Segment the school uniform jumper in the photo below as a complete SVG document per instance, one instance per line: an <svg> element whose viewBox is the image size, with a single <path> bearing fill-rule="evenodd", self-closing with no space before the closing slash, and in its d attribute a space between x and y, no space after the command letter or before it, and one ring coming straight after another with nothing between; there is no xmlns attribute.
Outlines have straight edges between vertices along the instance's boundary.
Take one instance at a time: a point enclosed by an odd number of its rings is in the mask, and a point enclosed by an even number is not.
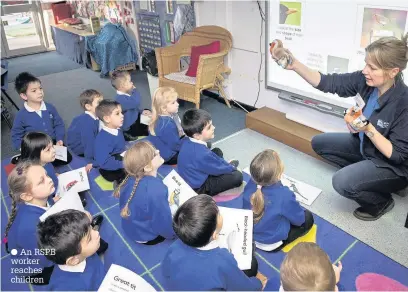
<svg viewBox="0 0 408 292"><path fill-rule="evenodd" d="M254 226L254 241L264 244L273 244L282 241L286 244L307 232L313 225L313 217L309 211L305 211L296 200L295 194L287 187L280 182L267 186L263 186L261 190L264 196L265 207L263 217ZM251 178L243 191L243 209L252 210L251 197L257 190L257 185ZM289 234L299 229L301 229L296 238Z"/></svg>
<svg viewBox="0 0 408 292"><path fill-rule="evenodd" d="M135 89L133 89L131 95L123 92L117 91L117 95L115 96L115 100L121 104L122 112L124 116L124 121L122 127L123 132L130 135L134 137L141 136L147 136L148 132L147 125L141 124L140 121L140 114L144 111L140 107L141 97L139 92Z"/></svg>
<svg viewBox="0 0 408 292"><path fill-rule="evenodd" d="M88 258L76 266L56 265L50 281L49 288L50 291L97 291L103 280L106 274L106 270L99 256L96 253Z"/></svg>
<svg viewBox="0 0 408 292"><path fill-rule="evenodd" d="M26 276L36 274L40 274L39 269L43 269L54 265L51 261L47 260L44 255L38 255L37 232L37 225L40 221L39 218L45 213L48 208L36 206L30 204L22 203L17 205L17 214L9 231L7 239L8 239L8 251L15 249L17 250L17 255L12 255L11 258L14 261L18 260L31 259L31 264L19 262L13 263L12 268L28 268L37 269L37 272L22 274L18 274L21 276Z"/></svg>
<svg viewBox="0 0 408 292"><path fill-rule="evenodd" d="M122 218L122 227L128 237L135 241L142 242L148 242L160 236L167 238L174 238L175 234L172 225L172 217L168 199L168 189L161 179L153 176L144 176L139 182L134 195L129 204L130 217L126 218ZM121 188L119 204L121 210L124 207L130 196L135 182L135 177L129 177L125 185Z"/></svg>
<svg viewBox="0 0 408 292"><path fill-rule="evenodd" d="M240 186L243 180L242 173L236 170L233 166L209 149L208 148L206 142L187 137L183 139L178 158L178 172L183 179L194 189L201 194L206 194L213 196L224 191Z"/></svg>
<svg viewBox="0 0 408 292"><path fill-rule="evenodd" d="M94 150L96 163L98 164L100 168L99 170L101 174L105 179L109 181L122 180L126 176L123 169L123 165L122 158L120 154L125 151L125 141L123 135L121 131L116 129L111 129L104 126L97 136L95 140Z"/></svg>
<svg viewBox="0 0 408 292"><path fill-rule="evenodd" d="M161 264L162 274L166 283L165 287L169 290L184 290L195 291L200 290L204 291L215 290L221 290L260 291L262 287L261 281L254 277L247 277L238 267L238 265L233 255L229 253L227 249L221 248L216 245L216 242L212 242L205 247L201 248L196 248L185 245L181 240L176 240L170 247Z"/></svg>
<svg viewBox="0 0 408 292"><path fill-rule="evenodd" d="M150 134L149 139L152 143L160 152L161 157L167 162L179 153L182 142L181 138L180 140L179 130L175 121L171 116L159 116L155 126L155 135Z"/></svg>
<svg viewBox="0 0 408 292"><path fill-rule="evenodd" d="M85 111L86 112L74 118L67 132L67 144L70 149L78 156L82 156L90 163L95 163L94 159L94 155L95 141L96 137L99 132L99 119L89 112Z"/></svg>

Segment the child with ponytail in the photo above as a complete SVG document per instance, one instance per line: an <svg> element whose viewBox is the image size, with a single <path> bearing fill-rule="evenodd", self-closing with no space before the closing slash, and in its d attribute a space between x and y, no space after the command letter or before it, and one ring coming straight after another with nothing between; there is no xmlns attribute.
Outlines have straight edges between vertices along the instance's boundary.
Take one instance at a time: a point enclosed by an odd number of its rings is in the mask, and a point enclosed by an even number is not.
<svg viewBox="0 0 408 292"><path fill-rule="evenodd" d="M32 264L13 264L13 268L23 268L27 272L20 275L26 277L26 283L42 285L47 285L54 267L52 262L48 260L42 255L36 255L36 249L38 248L36 235L37 225L40 222L39 217L44 214L49 207L48 199L55 190L53 180L48 176L46 171L42 166L31 161L23 161L18 164L9 175L8 180L9 192L12 199L12 207L7 225L5 231L6 251L16 250L17 254L13 254L13 259L29 259Z"/></svg>
<svg viewBox="0 0 408 292"><path fill-rule="evenodd" d="M161 179L157 177L157 170L163 163L163 159L160 155L159 151L155 149L151 143L147 141L139 141L133 145L126 151L123 162L127 176L114 192L114 196L120 199L119 205L121 210L122 223L122 227L126 234L134 241L148 245L153 245L161 242L168 238L173 238L175 235L172 225L172 217L168 200L168 189Z"/></svg>
<svg viewBox="0 0 408 292"><path fill-rule="evenodd" d="M258 248L266 251L279 250L286 245L305 234L310 230L314 223L313 215L310 211L304 210L296 200L295 194L287 187L282 185L281 178L284 168L283 164L276 152L268 149L258 154L252 161L250 165L250 170L251 178L244 190L243 196L245 209L252 209L254 214L254 237L255 243Z"/></svg>
<svg viewBox="0 0 408 292"><path fill-rule="evenodd" d="M177 101L178 95L174 88L170 87L159 87L154 93L152 103L152 118L149 127L150 134L149 139L152 143L160 152L166 164L177 164L178 153L180 149L181 143L180 139L184 134L178 114L179 105Z"/></svg>

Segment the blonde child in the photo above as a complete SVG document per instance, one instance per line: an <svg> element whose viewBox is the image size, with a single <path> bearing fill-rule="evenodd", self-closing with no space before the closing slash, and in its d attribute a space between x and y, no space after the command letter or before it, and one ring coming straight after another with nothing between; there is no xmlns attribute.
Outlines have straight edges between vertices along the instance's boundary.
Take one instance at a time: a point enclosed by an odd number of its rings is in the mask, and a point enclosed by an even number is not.
<svg viewBox="0 0 408 292"><path fill-rule="evenodd" d="M337 283L339 282L342 268L341 262L338 263L338 266L332 264L327 254L315 243L303 242L296 245L287 255L282 263L280 268L281 290L288 291L338 291Z"/></svg>
<svg viewBox="0 0 408 292"><path fill-rule="evenodd" d="M42 255L36 255L35 251L38 248L36 236L36 230L39 219L49 208L48 199L55 190L53 181L47 174L45 169L40 165L29 161L25 161L18 164L9 175L8 180L9 191L12 199L12 205L9 220L6 226L5 235L6 249L9 251L17 250L17 254L13 254L13 259L29 259L32 264L23 263L19 264L13 264L13 268L24 268L28 272L20 275L26 277L26 282L39 285L47 285L54 267L52 262L48 260Z"/></svg>
<svg viewBox="0 0 408 292"><path fill-rule="evenodd" d="M122 227L127 235L134 241L148 245L153 245L161 242L168 238L173 238L175 234L172 227L172 217L168 200L168 189L161 179L157 177L157 170L163 164L163 160L160 155L159 151L154 148L149 141L141 141L134 144L130 149L126 151L123 162L127 175L125 179L119 186L113 195L120 198L119 204L121 211L122 223Z"/></svg>
<svg viewBox="0 0 408 292"><path fill-rule="evenodd" d="M279 250L284 246L307 233L313 225L314 221L312 213L308 210L304 210L296 200L295 194L287 187L282 185L281 178L284 168L283 164L277 153L273 150L268 149L258 154L252 161L250 165L250 170L251 178L244 190L243 196L244 202L243 207L246 209L252 209L254 213L254 238L257 248L267 251Z"/></svg>
<svg viewBox="0 0 408 292"><path fill-rule="evenodd" d="M166 164L177 164L178 153L180 149L181 143L180 139L184 134L178 114L179 105L177 101L178 95L174 88L170 87L159 87L154 93L152 103L152 118L149 127L150 134L149 139L160 152Z"/></svg>

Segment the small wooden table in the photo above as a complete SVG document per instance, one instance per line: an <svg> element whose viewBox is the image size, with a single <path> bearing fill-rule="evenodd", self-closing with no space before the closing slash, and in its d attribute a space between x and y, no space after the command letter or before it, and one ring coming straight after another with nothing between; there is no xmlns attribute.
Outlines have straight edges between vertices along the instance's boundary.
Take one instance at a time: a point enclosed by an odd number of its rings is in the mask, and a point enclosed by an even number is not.
<svg viewBox="0 0 408 292"><path fill-rule="evenodd" d="M85 39L88 37L91 37L95 35L91 31L87 30L78 30L71 26L66 26L62 24L51 24L51 29L54 42L57 52L62 55L66 56L75 62L79 64L86 65L87 60L86 43Z"/></svg>

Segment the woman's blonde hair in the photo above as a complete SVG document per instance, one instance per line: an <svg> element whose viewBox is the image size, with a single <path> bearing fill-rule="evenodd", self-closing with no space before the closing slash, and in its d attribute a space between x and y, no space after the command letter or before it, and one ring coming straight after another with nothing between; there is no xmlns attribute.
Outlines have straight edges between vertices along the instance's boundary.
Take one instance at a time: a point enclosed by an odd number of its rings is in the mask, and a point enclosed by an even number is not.
<svg viewBox="0 0 408 292"><path fill-rule="evenodd" d="M28 160L29 161L24 161L19 163L11 172L8 177L8 181L9 193L12 200L11 212L5 230L5 237L7 238L9 230L14 221L17 214L17 204L22 201L20 197L23 193L27 192L32 188L31 182L27 179L27 174L29 170L32 166L36 165L40 166L39 164Z"/></svg>
<svg viewBox="0 0 408 292"><path fill-rule="evenodd" d="M146 141L140 141L131 146L126 152L123 160L124 168L127 174L126 178L122 181L114 192L114 196L118 198L120 197L120 190L123 185L125 185L129 178L130 177L134 177L135 181L129 198L120 213L121 217L126 218L130 217L129 205L135 194L136 189L139 182L145 175L144 168L149 165L155 156L156 149L154 147L150 142Z"/></svg>
<svg viewBox="0 0 408 292"><path fill-rule="evenodd" d="M366 52L370 60L378 67L386 72L394 68L398 68L400 72L396 75L395 79L403 79L403 75L402 71L406 68L408 60L408 33L403 36L401 40L395 37L383 37L375 41L366 47Z"/></svg>
<svg viewBox="0 0 408 292"><path fill-rule="evenodd" d="M178 95L175 89L171 87L160 87L155 90L155 91L153 95L152 102L152 114L151 121L149 125L149 130L152 135L155 135L155 131L154 129L159 116L159 115L164 114L163 109L169 103L178 98Z"/></svg>
<svg viewBox="0 0 408 292"><path fill-rule="evenodd" d="M261 186L265 186L273 184L279 181L284 170L283 164L278 154L274 150L268 149L256 155L252 161L250 165L250 173L252 178L257 185ZM254 222L256 223L260 221L264 214L264 206L265 208L264 196L260 188L257 188L256 192L251 196L251 200L252 208L254 215Z"/></svg>

